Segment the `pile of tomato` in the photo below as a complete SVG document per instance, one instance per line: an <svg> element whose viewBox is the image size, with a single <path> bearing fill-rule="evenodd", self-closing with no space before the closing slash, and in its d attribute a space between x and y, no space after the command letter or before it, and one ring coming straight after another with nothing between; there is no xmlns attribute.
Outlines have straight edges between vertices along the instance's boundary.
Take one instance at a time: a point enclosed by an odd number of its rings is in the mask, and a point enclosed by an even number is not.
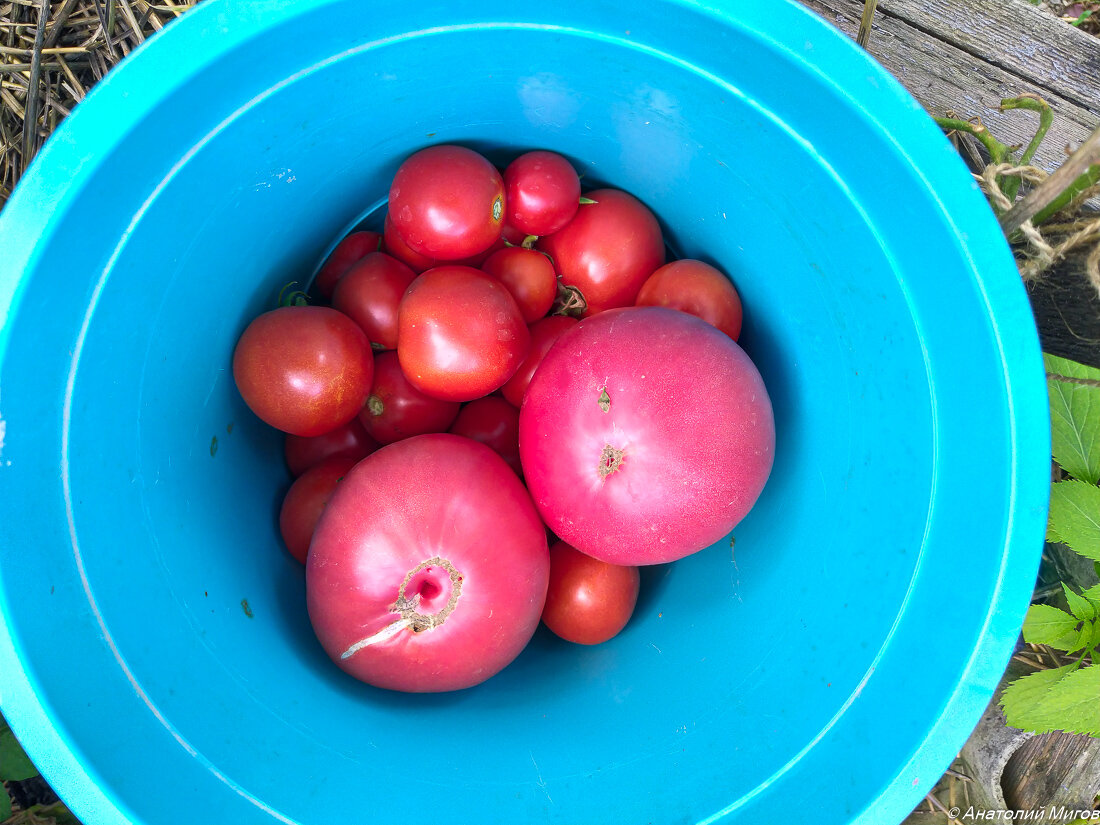
<svg viewBox="0 0 1100 825"><path fill-rule="evenodd" d="M337 665L370 685L402 691L445 691L476 685L505 668L528 643L541 621L561 638L583 644L605 643L627 625L639 594L639 566L671 562L721 540L754 505L771 471L775 437L771 403L759 373L738 343L743 307L730 279L704 261L667 261L662 229L652 211L628 192L607 188L584 192L569 160L548 150L521 154L502 171L472 149L438 144L407 157L393 177L383 232L356 231L341 240L313 282L324 306L293 293L247 326L233 354L234 377L245 402L262 420L286 433L285 458L294 480L281 507L280 529L288 551L305 565L309 619L322 646Z"/></svg>

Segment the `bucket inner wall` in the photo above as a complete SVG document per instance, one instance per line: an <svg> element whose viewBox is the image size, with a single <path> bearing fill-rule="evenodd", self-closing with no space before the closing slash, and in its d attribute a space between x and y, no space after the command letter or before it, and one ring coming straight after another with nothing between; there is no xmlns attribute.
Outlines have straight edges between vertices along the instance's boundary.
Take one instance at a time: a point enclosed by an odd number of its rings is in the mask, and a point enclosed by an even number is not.
<svg viewBox="0 0 1100 825"><path fill-rule="evenodd" d="M991 598L999 549L949 559L944 536L963 529L975 507L1002 524L1008 481L991 481L976 501L954 501L938 467L963 461L955 391L998 393L995 345L964 368L953 356L964 340L993 338L992 327L958 328L918 306L982 307L984 298L963 268L929 279L921 249L958 250L949 221L927 220L914 233L889 196L915 185L905 154L826 78L748 30L727 27L715 54L701 42L694 62L614 33L502 24L494 28L444 28L370 44L314 64L272 66L257 57L280 44L249 41L226 59L249 74L253 97L224 95L224 67L197 75L123 140L72 206L73 214L96 214L106 191L116 207L75 228L71 244L49 244L25 278L2 364L3 386L41 386L41 393L4 393L6 490L23 503L50 551L26 560L27 579L50 587L48 612L16 595L23 582L5 574L4 595L24 665L58 724L128 814L148 821L188 821L197 787L220 816L314 822L328 800L354 798L355 821L392 821L414 804L452 821L589 821L593 810L606 822L699 822L753 806L778 790L822 784L838 747L868 763L904 763L914 739L876 735L870 722L900 698L884 673L903 671L938 624L976 640L983 616L965 607ZM742 343L763 374L776 410L777 461L760 503L727 540L676 564L646 569L636 617L619 637L594 649L567 645L542 629L516 663L482 686L455 694L410 696L375 690L344 676L321 652L305 616L303 569L282 549L275 518L288 482L278 435L251 415L234 389L229 361L239 333L292 281L305 281L342 233L382 200L397 164L418 147L459 142L502 160L530 148L550 148L568 156L589 182L626 188L654 210L679 255L706 259L730 274L747 308ZM853 770L833 784L827 821L846 821L879 793L883 776ZM934 714L961 674L951 663L908 686L904 701ZM991 584L949 605L933 605L924 578L946 568ZM60 468L63 494L40 503L15 482L41 465ZM969 460L999 462L1011 424L994 415ZM150 768L137 744L156 740L160 770L177 777L156 801L141 797ZM910 607L923 616L916 630L900 621ZM72 673L82 671L80 699L73 698ZM157 152L138 150L152 135Z"/></svg>

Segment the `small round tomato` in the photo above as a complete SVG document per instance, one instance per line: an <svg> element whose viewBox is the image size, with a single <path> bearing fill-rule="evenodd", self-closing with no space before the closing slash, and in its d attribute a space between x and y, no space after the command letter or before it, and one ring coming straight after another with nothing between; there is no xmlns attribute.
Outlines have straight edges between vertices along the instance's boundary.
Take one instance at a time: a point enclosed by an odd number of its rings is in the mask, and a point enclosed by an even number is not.
<svg viewBox="0 0 1100 825"><path fill-rule="evenodd" d="M543 358L560 335L579 322L576 318L558 315L548 317L536 322L529 327L531 338L528 354L516 372L500 389L504 398L518 409L521 405L526 390Z"/></svg>
<svg viewBox="0 0 1100 825"><path fill-rule="evenodd" d="M350 233L338 244L322 266L313 283L324 298L330 298L337 282L350 266L368 254L379 250L383 239L379 233L368 231Z"/></svg>
<svg viewBox="0 0 1100 825"><path fill-rule="evenodd" d="M514 246L497 250L482 263L481 269L504 284L517 302L526 323L530 324L544 317L550 311L557 293L557 278L553 265L547 257L536 250Z"/></svg>
<svg viewBox="0 0 1100 825"><path fill-rule="evenodd" d="M416 277L416 273L404 263L382 252L373 252L353 264L337 284L332 296L332 306L349 316L364 330L375 349L390 350L397 347L398 308L405 291Z"/></svg>
<svg viewBox="0 0 1100 825"><path fill-rule="evenodd" d="M279 526L284 543L293 557L305 564L313 533L324 509L340 481L360 459L336 456L326 459L305 471L290 487L285 497L280 511Z"/></svg>
<svg viewBox="0 0 1100 825"><path fill-rule="evenodd" d="M416 389L407 379L400 366L397 352L382 352L375 358L375 376L367 402L359 414L359 419L368 433L381 444L387 444L420 434L446 432L459 413L460 404L428 396Z"/></svg>
<svg viewBox="0 0 1100 825"><path fill-rule="evenodd" d="M464 436L484 444L500 455L517 474L522 476L518 443L519 411L503 398L488 396L470 402L462 407L450 429L451 434Z"/></svg>
<svg viewBox="0 0 1100 825"><path fill-rule="evenodd" d="M640 575L637 566L622 566L600 561L584 554L562 540L550 547L550 576L546 602L542 616L543 623L558 636L570 642L589 645L602 643L617 635L627 624L634 610L640 587Z"/></svg>
<svg viewBox="0 0 1100 825"><path fill-rule="evenodd" d="M526 153L515 159L504 171L508 223L525 234L539 236L552 234L565 226L577 212L580 194L580 179L569 161L557 153L540 150Z"/></svg>
<svg viewBox="0 0 1100 825"><path fill-rule="evenodd" d="M483 272L469 267L449 265L437 267L422 274L410 285L402 301L399 318L398 354L402 370L410 383L427 395L450 401L469 401L494 392L513 375L527 354L530 336L516 302L503 284Z"/></svg>
<svg viewBox="0 0 1100 825"><path fill-rule="evenodd" d="M603 189L586 193L585 198L596 202L582 204L573 219L562 229L551 235L540 238L537 247L552 258L563 285L578 290L586 303L585 318L610 308L632 306L642 285L664 261L665 251L661 229L653 213L633 196L619 190Z"/></svg>
<svg viewBox="0 0 1100 825"><path fill-rule="evenodd" d="M321 435L346 423L355 417L367 399L373 375L373 355L367 336L349 317L332 308L311 306L288 306L264 313L253 320L238 340L233 357L233 372L237 387L249 408L266 423L285 432L303 436Z"/></svg>
<svg viewBox="0 0 1100 825"><path fill-rule="evenodd" d="M504 183L499 171L479 153L461 146L437 145L418 151L405 160L395 173L389 193L389 213L398 234L413 251L444 261L454 261L483 252L500 238L505 211Z"/></svg>
<svg viewBox="0 0 1100 825"><path fill-rule="evenodd" d="M694 259L683 259L666 264L655 271L644 283L635 302L635 306L661 306L682 311L706 321L736 341L741 331L743 312L740 297L730 280L713 266Z"/></svg>
<svg viewBox="0 0 1100 825"><path fill-rule="evenodd" d="M284 448L284 455L288 468L293 476L297 477L311 467L328 458L336 456L360 459L377 449L379 445L366 431L358 418L353 418L348 423L319 436L305 437L288 434L285 439Z"/></svg>

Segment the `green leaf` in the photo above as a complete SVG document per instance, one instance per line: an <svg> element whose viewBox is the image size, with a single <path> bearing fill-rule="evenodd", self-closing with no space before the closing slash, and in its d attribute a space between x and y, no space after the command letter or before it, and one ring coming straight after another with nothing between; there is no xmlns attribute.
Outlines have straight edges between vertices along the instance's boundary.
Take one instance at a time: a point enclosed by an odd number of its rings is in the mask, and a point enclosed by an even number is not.
<svg viewBox="0 0 1100 825"><path fill-rule="evenodd" d="M36 776L39 772L24 752L14 734L9 729L0 733L0 780L7 781L20 781Z"/></svg>
<svg viewBox="0 0 1100 825"><path fill-rule="evenodd" d="M1068 733L1080 733L1100 737L1100 666L1087 666L1078 669L1054 683L1042 697L1044 721L1048 723L1047 730L1036 731L1062 730Z"/></svg>
<svg viewBox="0 0 1100 825"><path fill-rule="evenodd" d="M1092 624L1092 631L1091 636L1087 641L1085 646L1089 651L1093 651L1093 665L1100 665L1100 661L1097 661L1095 652L1100 646L1100 621L1094 621Z"/></svg>
<svg viewBox="0 0 1100 825"><path fill-rule="evenodd" d="M1077 593L1071 588L1063 582L1062 585L1071 613L1078 619L1085 621L1090 621L1097 617L1097 610L1095 605L1088 599Z"/></svg>
<svg viewBox="0 0 1100 825"><path fill-rule="evenodd" d="M1075 634L1073 640L1065 649L1067 654L1072 654L1086 651L1090 646L1092 640L1095 634L1096 627L1094 623L1090 621L1080 621L1080 627Z"/></svg>
<svg viewBox="0 0 1100 825"><path fill-rule="evenodd" d="M1079 554L1095 561L1100 561L1100 488L1086 482L1073 480L1054 483L1051 488L1050 521L1061 541Z"/></svg>
<svg viewBox="0 0 1100 825"><path fill-rule="evenodd" d="M1048 376L1048 386L1052 423L1052 450L1054 458L1063 469L1075 478L1096 485L1100 480L1100 385L1090 386L1064 379L1100 381L1100 370L1044 353L1044 360Z"/></svg>
<svg viewBox="0 0 1100 825"><path fill-rule="evenodd" d="M5 821L12 816L12 802L10 797L4 788L0 787L0 822Z"/></svg>
<svg viewBox="0 0 1100 825"><path fill-rule="evenodd" d="M1040 604L1029 607L1023 626L1023 635L1026 642L1033 644L1044 644L1062 650L1067 650L1067 646L1077 638L1078 619L1059 608L1048 605Z"/></svg>
<svg viewBox="0 0 1100 825"><path fill-rule="evenodd" d="M1100 583L1082 591L1082 597L1092 602L1097 608L1100 614Z"/></svg>
<svg viewBox="0 0 1100 825"><path fill-rule="evenodd" d="M1074 665L1066 665L1061 667L1037 671L1017 679L1008 685L1003 692L1000 701L1008 725L1025 731L1042 732L1053 728L1047 727L1042 731L1036 729L1046 725L1044 698L1055 684L1065 677L1074 669Z"/></svg>

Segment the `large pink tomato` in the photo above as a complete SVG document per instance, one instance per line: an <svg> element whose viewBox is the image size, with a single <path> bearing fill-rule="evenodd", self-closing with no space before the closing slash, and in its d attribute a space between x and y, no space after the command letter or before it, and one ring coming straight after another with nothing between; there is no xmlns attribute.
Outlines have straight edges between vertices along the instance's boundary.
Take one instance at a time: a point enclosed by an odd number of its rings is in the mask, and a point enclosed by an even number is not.
<svg viewBox="0 0 1100 825"><path fill-rule="evenodd" d="M537 369L524 398L520 419L520 454L529 489L546 524L554 533L589 556L621 566L670 562L721 540L746 514L760 495L772 467L775 436L772 407L760 374L744 351L725 334L694 316L657 306L611 310L582 321L562 334Z"/></svg>
<svg viewBox="0 0 1100 825"><path fill-rule="evenodd" d="M483 444L452 434L425 434L394 443L371 454L346 475L326 507L313 538L307 562L307 604L311 622L321 644L335 663L354 677L378 687L409 692L449 691L474 686L499 672L517 656L534 634L544 605L549 577L549 557L545 530L523 484L499 456Z"/></svg>

